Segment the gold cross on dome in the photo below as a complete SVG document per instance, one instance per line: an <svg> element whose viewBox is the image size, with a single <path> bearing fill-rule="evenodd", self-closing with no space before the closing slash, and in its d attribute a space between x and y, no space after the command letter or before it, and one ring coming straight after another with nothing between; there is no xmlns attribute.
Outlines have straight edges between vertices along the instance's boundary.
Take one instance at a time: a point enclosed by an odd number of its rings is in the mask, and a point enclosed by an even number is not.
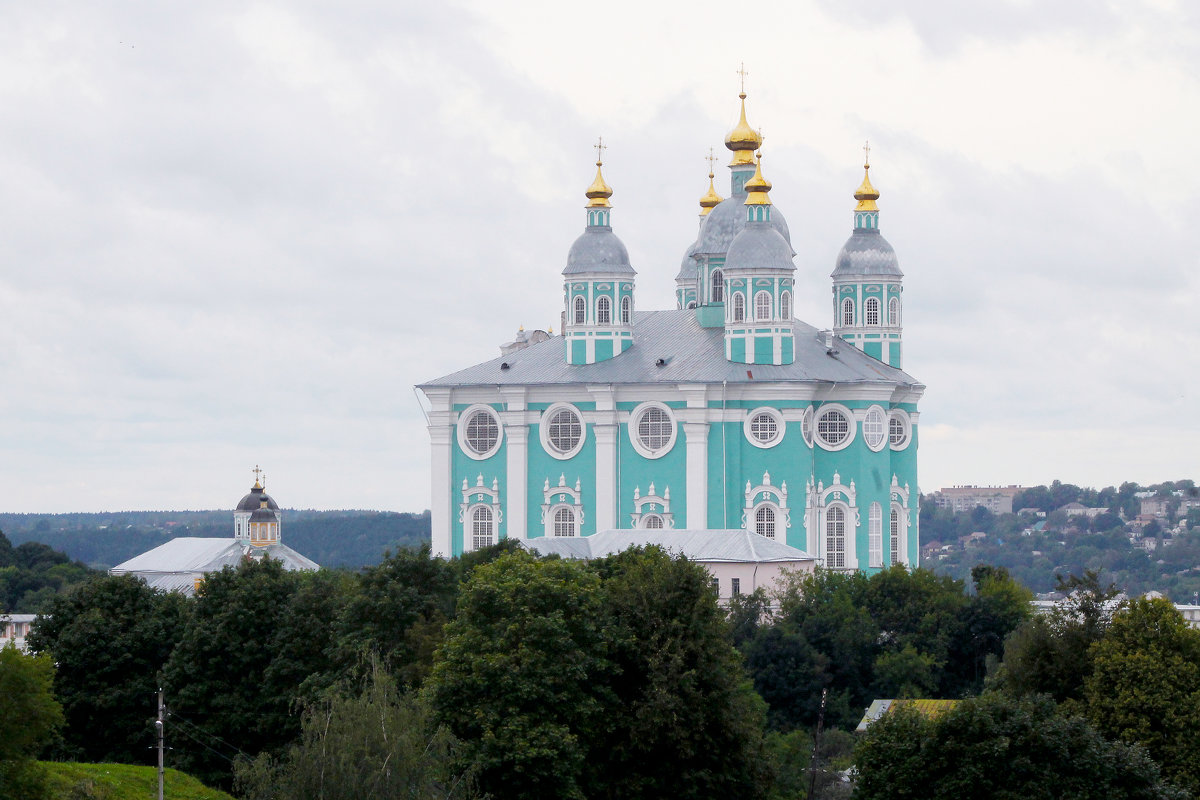
<svg viewBox="0 0 1200 800"><path fill-rule="evenodd" d="M870 152L869 144L869 140L867 140L864 145L864 166L869 166L869 150Z"/></svg>
<svg viewBox="0 0 1200 800"><path fill-rule="evenodd" d="M602 162L602 156L603 150L608 148L603 144L602 137L599 137L596 145L593 146L597 149L597 158L598 162Z"/></svg>
<svg viewBox="0 0 1200 800"><path fill-rule="evenodd" d="M256 483L260 481L260 477L264 471L256 464L255 468L251 471L256 475Z"/></svg>
<svg viewBox="0 0 1200 800"><path fill-rule="evenodd" d="M744 68L744 62L741 62L737 73L740 77L740 81L741 93L744 94L745 92L745 77L749 74Z"/></svg>
<svg viewBox="0 0 1200 800"><path fill-rule="evenodd" d="M713 173L714 163L718 160L714 153L713 147L710 147L710 151L706 159L709 163L710 167L710 173Z"/></svg>

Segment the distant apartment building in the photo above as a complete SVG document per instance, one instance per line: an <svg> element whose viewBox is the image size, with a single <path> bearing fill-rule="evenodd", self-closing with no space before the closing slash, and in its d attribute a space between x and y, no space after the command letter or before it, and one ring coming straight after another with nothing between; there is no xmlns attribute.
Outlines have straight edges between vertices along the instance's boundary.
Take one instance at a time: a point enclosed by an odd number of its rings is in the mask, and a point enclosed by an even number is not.
<svg viewBox="0 0 1200 800"><path fill-rule="evenodd" d="M1005 514L1013 512L1013 497L1025 487L1011 485L1004 487L959 486L943 488L933 493L931 497L937 506L957 512L968 512L977 507L982 507L994 514Z"/></svg>
<svg viewBox="0 0 1200 800"><path fill-rule="evenodd" d="M36 615L32 614L0 614L0 647L6 646L9 642L13 642L18 649L27 650L26 639Z"/></svg>

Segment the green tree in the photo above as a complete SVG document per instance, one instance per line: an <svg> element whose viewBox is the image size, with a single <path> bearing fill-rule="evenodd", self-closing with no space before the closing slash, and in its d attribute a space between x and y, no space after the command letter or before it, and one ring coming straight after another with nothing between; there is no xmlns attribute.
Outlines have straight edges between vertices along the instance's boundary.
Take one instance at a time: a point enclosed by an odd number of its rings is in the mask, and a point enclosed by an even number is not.
<svg viewBox="0 0 1200 800"><path fill-rule="evenodd" d="M1016 699L991 693L979 698L966 700L940 717L926 718L910 707L894 710L871 725L855 749L855 764L858 775L854 796L859 800L960 800L965 797L1024 798L1031 800L1106 800L1117 797L1132 800L1182 799L1186 794L1161 780L1158 767L1141 747L1108 742L1082 718L1063 716L1048 697Z"/></svg>
<svg viewBox="0 0 1200 800"><path fill-rule="evenodd" d="M591 755L585 741L605 709L599 690L608 666L603 653L602 614L598 575L581 562L554 559L541 561L526 553L511 553L474 571L460 595L456 619L446 626L446 638L425 687L438 718L463 744L461 762L477 770L480 788L496 798L559 797L584 797L580 779Z"/></svg>
<svg viewBox="0 0 1200 800"><path fill-rule="evenodd" d="M37 617L28 640L32 651L50 655L57 665L53 688L63 707L66 721L61 756L77 760L149 763L154 755L147 749L154 741L153 719L162 669L181 634L188 614L188 603L181 595L159 593L134 576L101 576L53 599L46 615Z"/></svg>
<svg viewBox="0 0 1200 800"><path fill-rule="evenodd" d="M473 797L469 777L451 770L456 743L448 731L434 724L426 705L418 695L403 693L375 659L368 664L366 685L360 689L352 684L342 684L321 700L310 703L304 711L299 740L277 758L265 753L253 760L240 759L235 766L235 787L245 800L386 800L401 797L417 800L447 800Z"/></svg>
<svg viewBox="0 0 1200 800"><path fill-rule="evenodd" d="M37 799L45 795L44 773L33 759L49 742L62 723L62 711L52 692L54 667L50 657L25 655L10 641L0 652L0 797Z"/></svg>
<svg viewBox="0 0 1200 800"><path fill-rule="evenodd" d="M1094 668L1084 685L1088 716L1103 734L1128 742L1144 745L1168 778L1194 792L1200 792L1200 632L1189 627L1179 611L1167 599L1134 599L1125 610L1115 616L1107 635L1092 648Z"/></svg>

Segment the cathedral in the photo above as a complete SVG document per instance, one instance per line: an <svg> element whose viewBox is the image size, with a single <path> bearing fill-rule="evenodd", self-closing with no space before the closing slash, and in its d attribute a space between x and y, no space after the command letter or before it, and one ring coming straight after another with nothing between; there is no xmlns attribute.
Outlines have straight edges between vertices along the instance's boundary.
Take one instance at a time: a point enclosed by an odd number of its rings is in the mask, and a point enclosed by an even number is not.
<svg viewBox="0 0 1200 800"><path fill-rule="evenodd" d="M577 537L624 529L750 532L809 554L826 569L867 570L918 562L917 405L925 387L902 370L903 278L895 252L880 233L878 193L869 180L869 160L855 198L852 232L832 265L830 326L823 330L793 318L795 293L813 290L797 281L788 223L769 198L772 185L764 176L761 135L748 124L743 90L739 121L724 142L731 152L729 198L720 197L710 171L708 192L700 199L701 226L675 277L676 309L640 310L636 302L636 272L613 225L610 189L597 160L595 179L586 191L586 227L568 251L562 275L563 321L559 336L520 336L499 357L420 385L431 406L433 551L442 556L458 555L508 538Z"/></svg>

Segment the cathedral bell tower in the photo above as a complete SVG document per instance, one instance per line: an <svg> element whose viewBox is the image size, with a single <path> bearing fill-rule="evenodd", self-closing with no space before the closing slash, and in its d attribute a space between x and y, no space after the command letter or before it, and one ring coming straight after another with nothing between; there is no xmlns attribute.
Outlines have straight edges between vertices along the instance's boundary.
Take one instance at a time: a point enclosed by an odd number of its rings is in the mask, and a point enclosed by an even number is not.
<svg viewBox="0 0 1200 800"><path fill-rule="evenodd" d="M739 363L783 365L794 362L793 304L795 267L792 260L794 253L789 243L771 223L772 206L768 194L772 186L762 175L760 153L754 174L744 185L746 196L744 203L747 222L730 244L724 267L727 298L725 305L725 347L727 360Z"/></svg>
<svg viewBox="0 0 1200 800"><path fill-rule="evenodd" d="M869 157L864 162L864 177L853 197L858 201L854 211L854 226L853 233L840 252L832 275L833 287L834 334L876 359L896 368L902 368L902 274L895 251L880 233L877 201L880 195L869 180ZM869 144L863 150L869 156Z"/></svg>
<svg viewBox="0 0 1200 800"><path fill-rule="evenodd" d="M564 332L567 364L578 365L596 363L615 357L633 345L634 270L630 264L626 248L612 230L610 216L612 191L602 176L603 159L598 157L596 177L585 193L587 221L584 233L571 246L564 274L565 323ZM601 141L596 146L599 156L604 148Z"/></svg>

